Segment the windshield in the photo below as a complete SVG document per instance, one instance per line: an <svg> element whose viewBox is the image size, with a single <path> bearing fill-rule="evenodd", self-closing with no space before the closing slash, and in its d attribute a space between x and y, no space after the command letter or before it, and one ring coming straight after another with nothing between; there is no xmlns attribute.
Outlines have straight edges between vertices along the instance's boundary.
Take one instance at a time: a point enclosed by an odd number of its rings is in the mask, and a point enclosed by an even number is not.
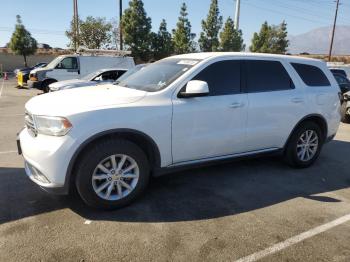
<svg viewBox="0 0 350 262"><path fill-rule="evenodd" d="M138 65L131 69L130 69L120 77L118 79L115 83L116 84L118 84L126 79L131 75L139 71L144 68L147 64L141 64L143 65Z"/></svg>
<svg viewBox="0 0 350 262"><path fill-rule="evenodd" d="M94 78L103 72L103 70L98 70L100 71L96 71L86 75L83 77L82 76L82 80L90 81L94 80L92 79Z"/></svg>
<svg viewBox="0 0 350 262"><path fill-rule="evenodd" d="M118 85L129 88L152 92L160 91L168 86L179 77L199 62L201 60L169 58L171 59L164 59L149 65L131 75L122 81L119 82Z"/></svg>
<svg viewBox="0 0 350 262"><path fill-rule="evenodd" d="M62 56L61 58L60 56L56 58L49 63L46 67L49 68L55 68L58 63L62 60Z"/></svg>

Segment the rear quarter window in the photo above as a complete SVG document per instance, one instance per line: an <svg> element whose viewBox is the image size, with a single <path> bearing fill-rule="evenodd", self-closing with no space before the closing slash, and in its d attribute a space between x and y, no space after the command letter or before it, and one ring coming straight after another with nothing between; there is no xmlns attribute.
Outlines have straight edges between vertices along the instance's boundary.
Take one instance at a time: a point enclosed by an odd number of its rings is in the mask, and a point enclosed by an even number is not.
<svg viewBox="0 0 350 262"><path fill-rule="evenodd" d="M331 85L328 79L324 73L321 69L315 66L304 64L296 63L292 63L293 68L295 69L305 84L309 86L329 86Z"/></svg>

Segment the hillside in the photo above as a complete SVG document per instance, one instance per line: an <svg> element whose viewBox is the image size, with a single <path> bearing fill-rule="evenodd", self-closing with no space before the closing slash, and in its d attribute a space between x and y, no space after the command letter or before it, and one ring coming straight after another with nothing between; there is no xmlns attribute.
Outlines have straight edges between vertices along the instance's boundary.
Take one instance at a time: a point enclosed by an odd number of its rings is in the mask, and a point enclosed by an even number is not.
<svg viewBox="0 0 350 262"><path fill-rule="evenodd" d="M311 54L327 54L329 50L330 41L331 35L331 27L321 27L300 35L292 36L289 37L290 43L289 52L293 54L298 54L303 52L307 52ZM334 48L334 54L342 55L346 54L350 54L350 26L337 26L335 37Z"/></svg>

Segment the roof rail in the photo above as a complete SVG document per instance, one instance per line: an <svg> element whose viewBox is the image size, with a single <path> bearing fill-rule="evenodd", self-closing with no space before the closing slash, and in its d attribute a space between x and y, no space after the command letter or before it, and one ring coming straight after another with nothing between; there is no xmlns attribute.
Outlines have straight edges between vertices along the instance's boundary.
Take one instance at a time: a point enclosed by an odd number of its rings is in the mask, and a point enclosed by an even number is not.
<svg viewBox="0 0 350 262"><path fill-rule="evenodd" d="M113 50L109 50L93 49L89 49L81 47L80 46L76 52L77 54L82 55L87 54L95 56L100 55L121 56L126 56L131 55L131 51Z"/></svg>

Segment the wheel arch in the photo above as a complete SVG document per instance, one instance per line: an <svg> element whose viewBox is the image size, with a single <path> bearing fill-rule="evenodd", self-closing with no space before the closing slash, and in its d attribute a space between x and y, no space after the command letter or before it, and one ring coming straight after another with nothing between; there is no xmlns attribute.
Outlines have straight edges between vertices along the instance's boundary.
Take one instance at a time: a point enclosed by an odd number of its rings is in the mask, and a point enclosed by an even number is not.
<svg viewBox="0 0 350 262"><path fill-rule="evenodd" d="M295 126L289 135L289 136L285 143L284 148L287 146L293 134L303 123L308 122L313 122L317 124L320 128L322 132L323 140L324 141L326 141L328 133L328 125L326 120L322 115L318 114L311 114L302 118Z"/></svg>
<svg viewBox="0 0 350 262"><path fill-rule="evenodd" d="M161 164L161 158L159 149L156 143L151 137L144 133L137 130L129 129L113 129L98 133L89 138L82 143L74 153L69 163L66 174L65 185L66 191L68 192L75 178L75 169L80 157L87 151L89 147L98 142L104 139L108 139L119 138L125 139L135 143L144 151L150 163L151 171L159 168Z"/></svg>
<svg viewBox="0 0 350 262"><path fill-rule="evenodd" d="M53 78L45 78L43 81L42 79L41 88L44 88L46 83L48 82L55 83L53 82L57 82L59 81Z"/></svg>

